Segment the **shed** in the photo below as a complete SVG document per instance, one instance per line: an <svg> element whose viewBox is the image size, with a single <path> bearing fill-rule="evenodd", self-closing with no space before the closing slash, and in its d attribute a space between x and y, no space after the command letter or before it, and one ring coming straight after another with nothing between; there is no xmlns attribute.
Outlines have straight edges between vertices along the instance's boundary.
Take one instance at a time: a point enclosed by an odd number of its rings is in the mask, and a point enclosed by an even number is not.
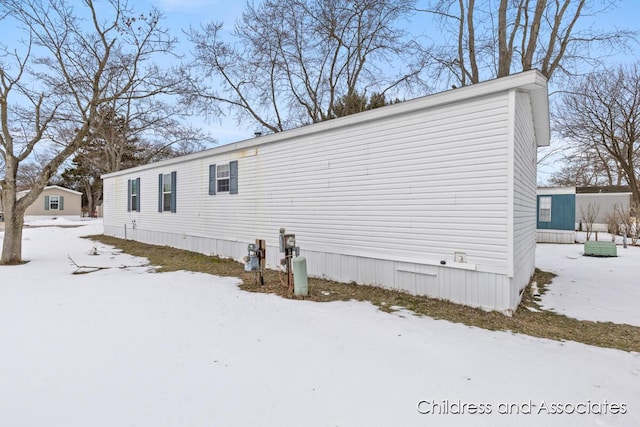
<svg viewBox="0 0 640 427"><path fill-rule="evenodd" d="M74 219L81 217L82 194L83 193L55 185L44 187L42 192L38 197L26 210L25 215L25 219L49 217L50 218L57 217L55 218L66 217ZM18 198L23 197L27 191L17 193Z"/></svg>
<svg viewBox="0 0 640 427"><path fill-rule="evenodd" d="M274 269L279 265L278 232L281 227L295 234L310 275L336 280L381 286L504 312L515 310L535 268L536 192L536 147L549 144L549 116L546 78L538 71L530 71L275 134L266 135L180 157L104 175L104 230L107 235L238 259L247 254L247 244L265 238L267 245L267 265Z"/></svg>
<svg viewBox="0 0 640 427"><path fill-rule="evenodd" d="M537 189L537 222L536 241L540 243L575 243L576 187L545 187Z"/></svg>

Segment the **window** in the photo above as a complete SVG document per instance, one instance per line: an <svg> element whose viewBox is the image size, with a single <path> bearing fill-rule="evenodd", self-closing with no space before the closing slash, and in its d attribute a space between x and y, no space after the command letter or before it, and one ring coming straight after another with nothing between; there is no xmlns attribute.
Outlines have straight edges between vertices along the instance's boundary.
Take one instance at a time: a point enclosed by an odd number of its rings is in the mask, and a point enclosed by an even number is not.
<svg viewBox="0 0 640 427"><path fill-rule="evenodd" d="M551 215L552 197L546 196L548 197L539 197L539 222L551 222Z"/></svg>
<svg viewBox="0 0 640 427"><path fill-rule="evenodd" d="M176 213L176 187L177 175L175 171L167 174L159 174L158 201L158 211L161 212L167 211Z"/></svg>
<svg viewBox="0 0 640 427"><path fill-rule="evenodd" d="M171 211L171 201L172 191L171 174L163 174L163 184L162 188L163 198L163 211Z"/></svg>
<svg viewBox="0 0 640 427"><path fill-rule="evenodd" d="M59 196L50 196L49 199L49 209L52 210L59 210Z"/></svg>
<svg viewBox="0 0 640 427"><path fill-rule="evenodd" d="M230 173L229 164L225 165L219 165L217 169L216 181L217 183L217 192L229 192L230 177Z"/></svg>
<svg viewBox="0 0 640 427"><path fill-rule="evenodd" d="M135 179L128 181L128 211L135 211L140 212L140 178Z"/></svg>
<svg viewBox="0 0 640 427"><path fill-rule="evenodd" d="M62 196L55 196L51 195L53 196L45 196L45 200L44 207L45 210L58 210L62 211L64 208L64 197Z"/></svg>
<svg viewBox="0 0 640 427"><path fill-rule="evenodd" d="M217 165L213 164L209 166L209 194L214 195L220 193L238 194L238 161L232 161L227 164L223 164Z"/></svg>

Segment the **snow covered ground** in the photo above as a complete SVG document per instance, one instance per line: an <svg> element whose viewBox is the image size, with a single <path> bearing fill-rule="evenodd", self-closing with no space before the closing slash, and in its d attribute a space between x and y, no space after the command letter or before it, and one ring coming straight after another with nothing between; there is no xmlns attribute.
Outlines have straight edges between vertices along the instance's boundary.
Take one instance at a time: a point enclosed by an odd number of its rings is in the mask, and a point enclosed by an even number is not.
<svg viewBox="0 0 640 427"><path fill-rule="evenodd" d="M640 326L640 246L617 247L617 258L584 257L584 244L565 245L557 244L538 244L536 252L536 267L558 274L549 290L542 298L542 307L582 320L609 321L616 323L623 323ZM599 241L611 241L611 234L599 233ZM577 241L585 242L585 233L578 233ZM617 244L622 245L621 237L617 237Z"/></svg>
<svg viewBox="0 0 640 427"><path fill-rule="evenodd" d="M20 266L0 267L0 427L61 426L394 426L635 426L640 425L640 354L479 329L399 312L390 315L365 302L313 303L239 291L237 279L182 272L151 274L146 262L77 236L102 233L101 221L91 221L78 228L25 228L23 257L31 262ZM574 246L540 247L545 264L558 269L560 282L572 283L563 266L577 263ZM68 255L78 264L101 266L128 266L75 276ZM557 309L576 296L565 292L543 301ZM574 271L602 270L598 260L590 259ZM606 284L616 283L622 268L611 268ZM634 321L631 313L619 314L619 321ZM95 245L98 255L90 255Z"/></svg>

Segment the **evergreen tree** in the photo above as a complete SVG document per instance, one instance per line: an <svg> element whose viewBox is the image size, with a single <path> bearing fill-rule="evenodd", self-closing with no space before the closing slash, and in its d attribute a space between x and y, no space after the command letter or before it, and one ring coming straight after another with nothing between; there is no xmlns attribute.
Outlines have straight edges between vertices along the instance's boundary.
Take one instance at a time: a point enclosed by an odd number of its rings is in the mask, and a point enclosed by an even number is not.
<svg viewBox="0 0 640 427"><path fill-rule="evenodd" d="M138 143L138 139L134 137L126 120L120 116L110 107L105 107L99 111L97 120L92 124L84 145L78 150L72 161L72 165L63 172L62 177L66 186L82 192L86 200L86 208L89 213L93 212L102 200L102 183L100 175L135 166L144 163Z"/></svg>

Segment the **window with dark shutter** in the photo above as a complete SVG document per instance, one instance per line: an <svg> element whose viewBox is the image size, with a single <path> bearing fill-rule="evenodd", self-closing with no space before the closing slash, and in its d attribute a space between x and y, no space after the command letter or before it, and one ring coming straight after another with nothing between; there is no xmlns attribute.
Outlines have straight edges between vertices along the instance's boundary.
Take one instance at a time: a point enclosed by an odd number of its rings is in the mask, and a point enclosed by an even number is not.
<svg viewBox="0 0 640 427"><path fill-rule="evenodd" d="M230 169L229 164L224 164L217 167L216 175L217 179L217 192L229 192L230 181L229 176L230 178Z"/></svg>
<svg viewBox="0 0 640 427"><path fill-rule="evenodd" d="M140 177L132 180L128 180L128 194L127 207L128 211L132 211L139 212L140 210Z"/></svg>
<svg viewBox="0 0 640 427"><path fill-rule="evenodd" d="M177 174L175 171L167 174L160 174L158 181L159 182L158 189L158 212L176 212L176 207L177 201L176 194Z"/></svg>
<svg viewBox="0 0 640 427"><path fill-rule="evenodd" d="M209 195L214 195L221 193L238 194L238 161L232 161L227 164L213 164L209 166Z"/></svg>

